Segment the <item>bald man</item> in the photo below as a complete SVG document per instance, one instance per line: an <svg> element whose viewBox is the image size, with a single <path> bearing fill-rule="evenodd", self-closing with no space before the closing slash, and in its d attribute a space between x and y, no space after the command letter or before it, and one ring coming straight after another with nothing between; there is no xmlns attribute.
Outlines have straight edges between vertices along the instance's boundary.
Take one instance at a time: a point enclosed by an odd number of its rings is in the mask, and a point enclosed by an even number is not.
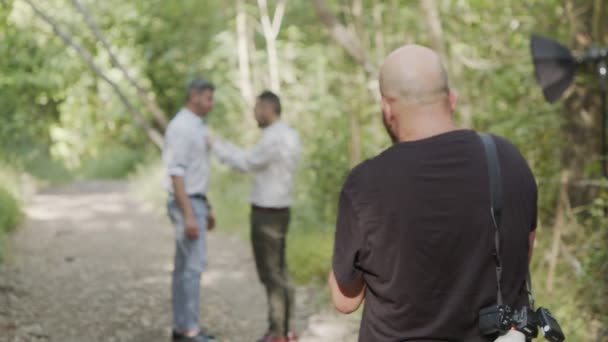
<svg viewBox="0 0 608 342"><path fill-rule="evenodd" d="M476 132L457 128L453 118L457 97L449 88L447 74L438 55L429 48L408 44L387 56L380 70L381 107L385 126L394 144L379 155L355 167L347 178L340 195L332 270L329 279L333 302L341 313L352 313L365 301L359 340L368 342L419 341L489 341L489 337L482 337L478 328L478 314L480 309L496 303L496 279L493 255L493 229L490 212L489 182L483 144ZM504 189L504 201L501 238L503 267L502 286L505 303L517 308L529 304L524 286L533 243L537 211L537 190L534 178L525 160L516 148L505 139L494 136L498 151Z"/></svg>

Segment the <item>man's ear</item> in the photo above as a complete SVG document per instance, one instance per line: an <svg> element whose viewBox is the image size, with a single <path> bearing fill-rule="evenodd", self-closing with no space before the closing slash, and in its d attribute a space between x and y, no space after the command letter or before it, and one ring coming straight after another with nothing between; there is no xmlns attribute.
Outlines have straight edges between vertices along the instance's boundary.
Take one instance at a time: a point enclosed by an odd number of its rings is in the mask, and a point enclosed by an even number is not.
<svg viewBox="0 0 608 342"><path fill-rule="evenodd" d="M384 117L385 122L389 123L393 123L394 120L391 106L389 100L382 96L381 101L381 107L382 113Z"/></svg>
<svg viewBox="0 0 608 342"><path fill-rule="evenodd" d="M450 111L450 112L454 113L455 112L458 100L458 94L456 91L450 90L448 96Z"/></svg>

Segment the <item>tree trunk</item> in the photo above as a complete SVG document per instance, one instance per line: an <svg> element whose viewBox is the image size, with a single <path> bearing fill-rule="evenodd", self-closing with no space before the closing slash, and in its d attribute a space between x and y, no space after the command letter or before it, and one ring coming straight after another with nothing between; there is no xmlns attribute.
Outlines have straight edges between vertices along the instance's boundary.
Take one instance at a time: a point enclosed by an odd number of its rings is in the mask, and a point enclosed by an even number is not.
<svg viewBox="0 0 608 342"><path fill-rule="evenodd" d="M331 37L344 49L353 60L360 64L365 74L364 78L370 81L377 79L377 70L370 60L368 53L352 25L348 28L336 18L324 0L314 0L314 6L321 22L325 25L329 32ZM349 147L349 159L351 167L356 166L362 159L362 149L361 129L357 113L354 109L350 114L349 119L349 130L350 134ZM375 90L373 94L376 99L379 99L379 93ZM357 9L354 14L357 15Z"/></svg>
<svg viewBox="0 0 608 342"><path fill-rule="evenodd" d="M279 0L275 8L274 14L271 21L266 0L258 0L258 5L260 12L263 31L266 45L269 69L270 85L271 90L279 93L281 85L280 82L280 71L277 47L276 46L277 39L283 19L285 7L285 0Z"/></svg>
<svg viewBox="0 0 608 342"><path fill-rule="evenodd" d="M560 182L560 188L557 208L556 209L556 217L553 229L553 233L552 246L549 257L549 264L546 285L546 289L549 294L553 292L555 285L555 274L559 258L562 233L567 222L567 217L570 207L568 196L568 186L569 182L568 171L561 171Z"/></svg>
<svg viewBox="0 0 608 342"><path fill-rule="evenodd" d="M377 61L385 59L386 51L385 42L383 28L384 28L382 4L379 0L375 0L373 7L374 34L374 38L376 45L375 49L376 53L375 57Z"/></svg>
<svg viewBox="0 0 608 342"><path fill-rule="evenodd" d="M597 73L594 67L580 67L578 77L566 96L561 121L561 141L565 142L561 147L561 168L567 171L571 178L576 182L589 176L595 177L600 175L600 160L601 132L604 128L600 124L602 114L600 108L600 98ZM581 52L588 48L590 44L605 44L605 25L600 24L604 15L602 6L606 1L572 0L564 0L566 14L570 28L571 41L569 45L577 51ZM605 307L601 303L605 302L605 296L606 292L601 290L605 287L601 282L603 275L600 264L606 265L606 259L596 251L588 250L581 251L585 260L594 267L586 270L591 281L585 282L586 290L594 294L594 298L587 298L597 301L598 305L590 305L594 308L590 314L601 323L606 314ZM594 199L599 197L601 188L592 186L582 187L576 187L570 181L569 188L569 201L573 207L580 207L589 205ZM593 239L604 238L604 243L608 243L608 234L603 227L588 227L589 231L584 232L587 240L589 233L595 233ZM606 335L599 329L596 335L599 340ZM556 221L561 220L559 211L556 217ZM554 235L560 232L553 231ZM548 282L548 288L552 284Z"/></svg>
<svg viewBox="0 0 608 342"><path fill-rule="evenodd" d="M453 62L448 53L442 26L442 23L438 4L436 0L420 0L421 9L428 24L428 29L427 31L431 47L441 56L444 66L449 72L450 78L459 79L462 73L461 68L455 66L456 61ZM462 108L459 113L461 124L465 127L471 127L473 123L472 111Z"/></svg>
<svg viewBox="0 0 608 342"><path fill-rule="evenodd" d="M428 24L428 32L430 40L431 45L434 50L439 53L444 60L444 62L447 61L447 57L445 53L445 46L443 34L442 26L437 3L436 0L421 0L420 2L421 8L424 14L426 21Z"/></svg>
<svg viewBox="0 0 608 342"><path fill-rule="evenodd" d="M254 99L253 88L251 78L250 60L248 43L247 26L247 14L242 0L237 0L236 30L237 30L238 57L239 75L239 88L246 107L243 111L243 116L246 121L249 121L251 117L250 113L254 103Z"/></svg>
<svg viewBox="0 0 608 342"><path fill-rule="evenodd" d="M168 123L164 112L156 102L151 93L143 88L131 75L123 64L118 60L109 43L97 25L87 9L79 0L71 0L74 6L83 17L87 25L93 32L95 36L101 43L111 60L112 64L118 68L128 81L136 90L139 97L142 102L151 113L157 125L163 130L165 129Z"/></svg>
<svg viewBox="0 0 608 342"><path fill-rule="evenodd" d="M562 140L569 142L562 147L561 156L562 168L566 169L570 174L571 179L576 180L587 178L590 165L599 165L600 157L599 153L601 144L600 140L601 126L600 100L596 75L592 74L574 84L565 101L561 130ZM568 15L571 27L572 41L571 45L576 50L581 51L587 48L591 42L592 22L594 15L594 7L589 5L588 1L578 0L566 0L566 11ZM570 192L570 199L573 207L586 205L597 196L597 188L589 187ZM595 40L596 44L600 42L599 38Z"/></svg>
<svg viewBox="0 0 608 342"><path fill-rule="evenodd" d="M361 162L362 158L361 130L359 121L358 116L355 111L349 115L349 128L350 132L349 149L349 160L351 168L355 167L357 165Z"/></svg>
<svg viewBox="0 0 608 342"><path fill-rule="evenodd" d="M280 92L280 86L279 65L277 53L276 43L276 39L268 35L264 35L266 36L266 44L268 59L269 68L270 76L270 88L276 92Z"/></svg>
<svg viewBox="0 0 608 342"><path fill-rule="evenodd" d="M356 33L351 29L349 29L336 18L324 0L312 0L320 20L327 28L331 36L355 61L361 65L366 72L369 79L377 79L377 70L371 62L368 54Z"/></svg>
<svg viewBox="0 0 608 342"><path fill-rule="evenodd" d="M139 126L143 128L150 139L159 149L162 149L163 143L163 138L162 134L152 127L145 117L128 99L127 95L125 95L116 83L111 80L95 62L89 51L75 41L70 35L59 27L56 22L35 6L31 0L24 0L32 9L37 16L51 26L56 35L60 37L65 43L75 49L76 51L81 57L102 79L108 83L131 114Z"/></svg>
<svg viewBox="0 0 608 342"><path fill-rule="evenodd" d="M592 36L598 44L605 45L606 41L606 28L604 24L606 22L605 17L606 13L604 5L606 0L595 0L593 13L592 18L593 27L592 28Z"/></svg>

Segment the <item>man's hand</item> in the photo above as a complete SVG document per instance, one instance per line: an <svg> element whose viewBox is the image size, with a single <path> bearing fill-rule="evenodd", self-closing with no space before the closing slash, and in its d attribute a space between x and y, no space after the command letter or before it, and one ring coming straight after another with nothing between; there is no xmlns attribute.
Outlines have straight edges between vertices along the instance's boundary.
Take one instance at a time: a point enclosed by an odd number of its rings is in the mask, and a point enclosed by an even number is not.
<svg viewBox="0 0 608 342"><path fill-rule="evenodd" d="M208 231L212 231L214 230L216 225L216 221L214 216L213 213L209 213L209 214L207 218L207 229Z"/></svg>
<svg viewBox="0 0 608 342"><path fill-rule="evenodd" d="M207 132L209 133L205 136L205 140L208 150L210 151L212 150L214 145L218 139L215 135L210 132Z"/></svg>
<svg viewBox="0 0 608 342"><path fill-rule="evenodd" d="M194 220L193 216L192 218L187 218L185 222L185 233L188 238L193 239L197 239L199 234L199 230L198 225L195 218Z"/></svg>

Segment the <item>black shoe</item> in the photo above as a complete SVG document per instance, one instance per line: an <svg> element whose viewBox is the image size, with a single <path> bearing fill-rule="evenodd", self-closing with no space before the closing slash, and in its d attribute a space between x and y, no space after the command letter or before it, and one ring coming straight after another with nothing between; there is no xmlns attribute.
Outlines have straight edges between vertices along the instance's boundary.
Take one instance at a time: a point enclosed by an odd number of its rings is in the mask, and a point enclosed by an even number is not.
<svg viewBox="0 0 608 342"><path fill-rule="evenodd" d="M201 330L198 335L197 335L193 337L189 337L183 334L178 332L174 329L172 331L172 340L178 342L215 342L215 336L207 334L205 329L201 329Z"/></svg>

